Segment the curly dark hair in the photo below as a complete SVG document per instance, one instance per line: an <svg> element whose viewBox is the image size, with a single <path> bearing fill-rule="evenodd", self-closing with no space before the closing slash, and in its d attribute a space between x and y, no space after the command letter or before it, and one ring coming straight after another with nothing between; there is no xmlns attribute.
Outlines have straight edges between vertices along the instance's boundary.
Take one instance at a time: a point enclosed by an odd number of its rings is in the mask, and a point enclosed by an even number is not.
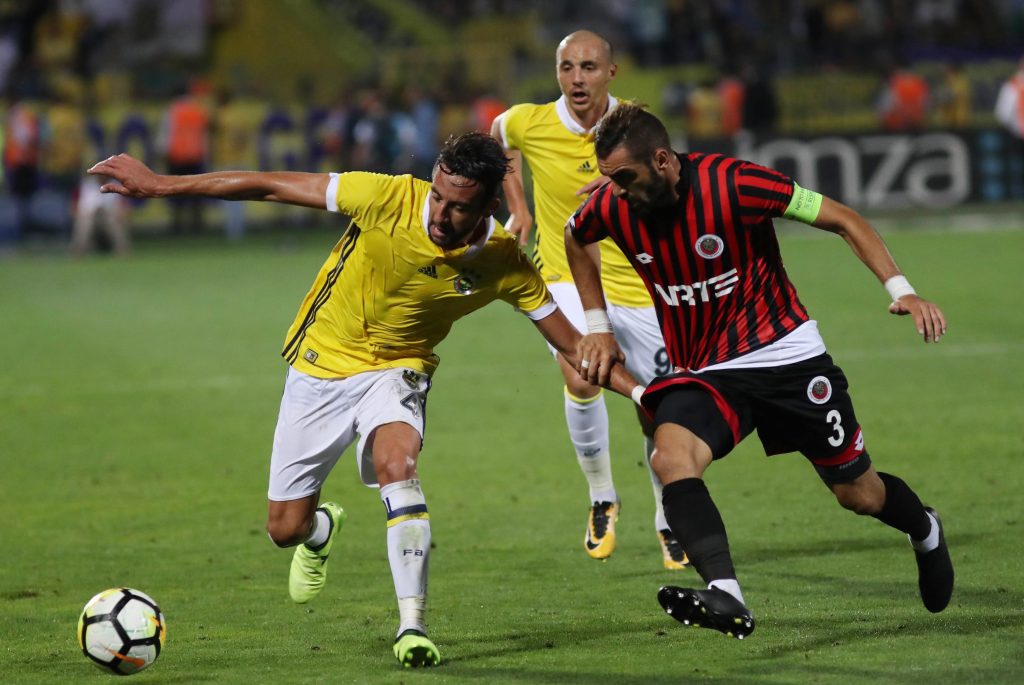
<svg viewBox="0 0 1024 685"><path fill-rule="evenodd" d="M510 159L506 157L502 145L493 137L488 134L479 132L471 132L458 135L451 135L445 142L435 164L435 168L446 174L464 177L480 184L484 191L484 201L489 200L497 195L505 175L509 169Z"/></svg>
<svg viewBox="0 0 1024 685"><path fill-rule="evenodd" d="M657 149L672 149L668 133L661 121L647 110L643 104L629 102L622 102L605 115L598 123L594 135L595 152L599 159L606 159L619 145L625 145L631 156L638 159L651 157Z"/></svg>

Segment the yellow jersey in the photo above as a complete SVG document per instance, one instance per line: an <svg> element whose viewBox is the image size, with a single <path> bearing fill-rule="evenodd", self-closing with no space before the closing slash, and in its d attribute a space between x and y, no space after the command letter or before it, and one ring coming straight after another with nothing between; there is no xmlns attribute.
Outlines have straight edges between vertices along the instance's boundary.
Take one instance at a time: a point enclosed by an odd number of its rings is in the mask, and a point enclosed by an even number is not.
<svg viewBox="0 0 1024 685"><path fill-rule="evenodd" d="M448 252L433 244L427 233L431 184L408 175L396 176L359 172L332 175L326 198L327 209L352 216L352 222L323 265L289 329L282 354L295 369L318 378L342 378L369 371L403 366L431 375L440 361L433 348L446 337L454 321L499 298L537 320L556 309L539 273L518 248L516 239L490 217L484 237L469 245Z"/></svg>
<svg viewBox="0 0 1024 685"><path fill-rule="evenodd" d="M528 104L515 105L499 116L502 142L506 148L520 150L532 173L534 210L537 229L534 256L535 263L547 282L572 282L564 247L564 230L567 222L584 198L574 195L580 187L600 176L591 133L572 118L564 94L559 100L542 105ZM602 282L607 300L617 305L632 307L652 307L651 297L636 272L614 242L606 238L600 242ZM609 108L614 107L618 100L610 96Z"/></svg>

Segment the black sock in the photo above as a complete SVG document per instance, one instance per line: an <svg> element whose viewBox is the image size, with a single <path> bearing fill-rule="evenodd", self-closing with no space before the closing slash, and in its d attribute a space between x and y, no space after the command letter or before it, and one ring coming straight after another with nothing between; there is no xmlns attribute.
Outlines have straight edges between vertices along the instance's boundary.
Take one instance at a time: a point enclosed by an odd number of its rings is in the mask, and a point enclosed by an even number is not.
<svg viewBox="0 0 1024 685"><path fill-rule="evenodd" d="M919 498L913 490L900 478L883 472L877 473L885 486L885 499L882 509L874 517L889 526L908 534L913 540L924 540L931 531L931 520Z"/></svg>
<svg viewBox="0 0 1024 685"><path fill-rule="evenodd" d="M688 556L691 563L705 581L709 582L717 579L736 578L729 550L727 536L723 521L703 481L698 478L688 478L675 481L663 487L663 501L665 516L674 535Z"/></svg>

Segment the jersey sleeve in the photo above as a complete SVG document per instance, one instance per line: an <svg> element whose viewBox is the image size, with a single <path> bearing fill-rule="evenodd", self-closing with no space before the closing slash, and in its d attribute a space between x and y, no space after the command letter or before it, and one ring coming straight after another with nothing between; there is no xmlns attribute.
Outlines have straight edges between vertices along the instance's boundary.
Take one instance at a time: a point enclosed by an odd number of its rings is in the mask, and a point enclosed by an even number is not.
<svg viewBox="0 0 1024 685"><path fill-rule="evenodd" d="M742 162L736 173L736 186L743 223L748 225L760 223L783 215L791 201L794 190L794 180L775 170L749 162Z"/></svg>
<svg viewBox="0 0 1024 685"><path fill-rule="evenodd" d="M582 244L594 243L601 240L609 235L606 225L600 211L601 200L608 194L599 188L585 201L581 204L569 219L567 225L576 241Z"/></svg>
<svg viewBox="0 0 1024 685"><path fill-rule="evenodd" d="M498 296L532 319L538 320L551 313L554 308L554 302L540 274L524 253L510 240L511 247L508 259L509 266L500 284Z"/></svg>
<svg viewBox="0 0 1024 685"><path fill-rule="evenodd" d="M501 142L506 149L522 149L529 126L530 115L535 105L530 104L517 104L499 115L501 136Z"/></svg>
<svg viewBox="0 0 1024 685"><path fill-rule="evenodd" d="M365 172L345 172L333 178L328 190L328 209L351 216L357 223L365 225L375 225L401 207L403 198L409 191L408 177L394 176ZM331 186L334 186L333 203L332 207L330 194Z"/></svg>

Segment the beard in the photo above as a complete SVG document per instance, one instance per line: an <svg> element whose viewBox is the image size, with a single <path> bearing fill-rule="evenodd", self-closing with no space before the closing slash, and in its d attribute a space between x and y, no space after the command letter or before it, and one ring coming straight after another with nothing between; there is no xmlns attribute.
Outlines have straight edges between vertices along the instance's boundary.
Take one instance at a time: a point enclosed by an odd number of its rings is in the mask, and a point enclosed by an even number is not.
<svg viewBox="0 0 1024 685"><path fill-rule="evenodd" d="M657 177L653 181L642 189L645 197L641 199L631 195L627 196L627 203L633 211L645 217L653 215L674 204L672 184L666 179Z"/></svg>

